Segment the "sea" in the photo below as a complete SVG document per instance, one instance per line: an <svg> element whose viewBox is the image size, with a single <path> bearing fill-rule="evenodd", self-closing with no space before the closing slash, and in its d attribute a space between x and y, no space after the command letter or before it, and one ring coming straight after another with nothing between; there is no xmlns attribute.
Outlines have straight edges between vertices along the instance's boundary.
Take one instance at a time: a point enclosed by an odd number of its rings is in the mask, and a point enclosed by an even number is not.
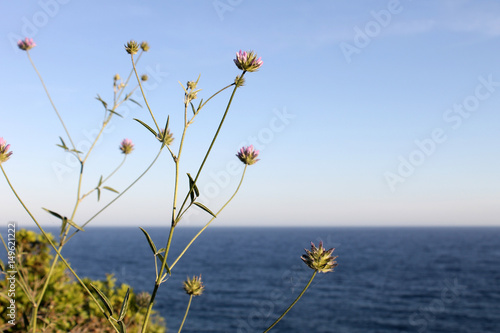
<svg viewBox="0 0 500 333"><path fill-rule="evenodd" d="M215 227L206 229L172 270L172 274L160 288L154 308L165 318L169 332L177 332L190 297L182 289L182 282L188 277L201 275L206 290L202 295L194 298L182 332L263 332L296 299L314 272L304 264L301 258L312 242L317 245L321 240L326 248L334 248L338 264L334 272L317 274L310 287L297 304L270 332L290 332L387 333L392 332L473 333L500 332L500 228L474 227L430 227L280 228ZM95 227L79 233L65 246L63 253L80 276L105 280L106 274L113 273L118 282L131 285L136 293L153 290L155 277L154 257L145 236L139 228L113 228ZM179 226L175 229L169 260L171 264L199 229ZM145 227L159 249L165 246L169 228Z"/></svg>

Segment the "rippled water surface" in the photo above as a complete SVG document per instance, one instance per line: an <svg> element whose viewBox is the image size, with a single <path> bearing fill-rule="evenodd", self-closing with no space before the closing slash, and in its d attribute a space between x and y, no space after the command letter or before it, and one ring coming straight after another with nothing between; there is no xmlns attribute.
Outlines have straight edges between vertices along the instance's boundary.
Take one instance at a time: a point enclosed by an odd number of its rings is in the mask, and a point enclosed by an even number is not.
<svg viewBox="0 0 500 333"><path fill-rule="evenodd" d="M166 318L170 331L177 331L189 299L182 289L182 281L188 276L201 275L207 289L202 296L194 298L183 332L261 332L278 317L300 292L313 272L299 259L309 243L323 240L326 247L334 247L339 265L334 273L318 274L311 287L301 300L271 332L455 332L500 332L500 228L213 228L207 230L173 269L173 276L161 287L155 308ZM114 273L118 281L132 285L136 291L152 291L154 280L154 260L148 244L139 228L91 228L71 239L64 252L81 276L103 279L106 273ZM195 233L197 228L176 228L169 263L179 253ZM169 229L146 228L159 248L164 247Z"/></svg>

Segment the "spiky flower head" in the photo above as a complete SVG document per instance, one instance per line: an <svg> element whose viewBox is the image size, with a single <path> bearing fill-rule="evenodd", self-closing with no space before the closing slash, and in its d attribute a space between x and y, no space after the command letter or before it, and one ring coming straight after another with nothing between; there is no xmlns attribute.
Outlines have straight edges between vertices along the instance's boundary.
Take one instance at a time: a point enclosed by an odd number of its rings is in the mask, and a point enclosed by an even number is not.
<svg viewBox="0 0 500 333"><path fill-rule="evenodd" d="M240 160L242 162L245 164L250 165L254 164L261 159L257 159L259 152L258 150L254 150L254 149L253 145L251 145L246 147L242 147L238 153L236 155Z"/></svg>
<svg viewBox="0 0 500 333"><path fill-rule="evenodd" d="M161 129L159 134L158 134L157 138L160 142L164 142L167 146L171 145L174 140L173 134L172 134L168 128L165 136L165 130L163 129Z"/></svg>
<svg viewBox="0 0 500 333"><path fill-rule="evenodd" d="M127 52L127 53L132 55L137 53L139 50L139 46L137 42L133 40L131 40L126 44L125 45L125 49Z"/></svg>
<svg viewBox="0 0 500 333"><path fill-rule="evenodd" d="M123 154L127 155L131 153L134 148L134 145L130 139L125 139L121 142L120 149Z"/></svg>
<svg viewBox="0 0 500 333"><path fill-rule="evenodd" d="M9 159L13 152L8 152L10 145L6 143L6 142L1 136L0 138L0 164L7 161Z"/></svg>
<svg viewBox="0 0 500 333"><path fill-rule="evenodd" d="M149 44L147 43L149 42L143 41L140 46L141 48L144 52L148 52L150 48Z"/></svg>
<svg viewBox="0 0 500 333"><path fill-rule="evenodd" d="M191 279L187 276L187 280L183 282L183 287L187 294L194 296L198 296L202 294L205 288L201 280L201 274L199 277L195 276Z"/></svg>
<svg viewBox="0 0 500 333"><path fill-rule="evenodd" d="M23 40L19 40L17 44L20 49L26 51L30 50L31 49L36 46L32 38L27 38L27 37Z"/></svg>
<svg viewBox="0 0 500 333"><path fill-rule="evenodd" d="M257 54L254 53L254 51L241 51L240 49L240 51L236 53L236 57L234 61L237 67L242 70L250 72L254 72L256 71L262 66L263 62L260 56L257 60Z"/></svg>
<svg viewBox="0 0 500 333"><path fill-rule="evenodd" d="M306 254L302 255L301 259L312 269L321 273L325 273L333 271L333 268L339 264L334 260L338 257L332 255L334 248L327 250L323 249L323 243L321 240L317 249L315 244L311 242L311 252L305 248Z"/></svg>

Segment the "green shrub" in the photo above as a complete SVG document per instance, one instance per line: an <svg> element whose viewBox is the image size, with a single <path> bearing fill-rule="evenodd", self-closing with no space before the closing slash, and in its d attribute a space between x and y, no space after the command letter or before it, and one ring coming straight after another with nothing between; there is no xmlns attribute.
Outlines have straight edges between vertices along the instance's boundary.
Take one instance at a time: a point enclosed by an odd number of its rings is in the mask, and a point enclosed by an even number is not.
<svg viewBox="0 0 500 333"><path fill-rule="evenodd" d="M84 288L69 275L64 264L58 261L39 307L37 318L37 332L114 332L109 323ZM24 229L16 232L16 263L17 267L15 300L16 308L15 326L9 324L8 309L10 298L6 292L9 288L5 266L2 262L2 272L5 276L0 281L0 332L28 332L34 303L30 300L38 300L53 258L48 243L42 235ZM127 314L124 321L128 332L137 332L143 323L150 295L144 292L136 295L130 287L129 303ZM125 284L116 285L116 279L111 275L107 275L106 281L93 281L89 279L84 279L85 284L90 288L91 283L106 295L116 313L120 313L120 308L129 286ZM154 316L148 327L148 332L155 333L166 333L165 320L153 312Z"/></svg>

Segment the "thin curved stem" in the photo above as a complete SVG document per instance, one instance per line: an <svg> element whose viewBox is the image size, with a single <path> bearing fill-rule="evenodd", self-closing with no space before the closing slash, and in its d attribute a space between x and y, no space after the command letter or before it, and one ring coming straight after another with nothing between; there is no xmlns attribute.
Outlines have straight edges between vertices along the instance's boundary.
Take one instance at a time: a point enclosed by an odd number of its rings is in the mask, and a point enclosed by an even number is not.
<svg viewBox="0 0 500 333"><path fill-rule="evenodd" d="M312 282L314 278L318 271L316 270L315 270L309 281L302 291L295 300L285 311L276 321L263 332L264 333L268 332L272 328L285 316L298 301L303 295L306 291Z"/></svg>
<svg viewBox="0 0 500 333"><path fill-rule="evenodd" d="M190 307L192 301L193 295L190 295L189 301L187 306L186 311L181 324L179 328L178 333L180 333L182 329L188 314Z"/></svg>
<svg viewBox="0 0 500 333"><path fill-rule="evenodd" d="M201 234L212 222L215 218L214 216L192 239L186 246L176 259L172 264L169 269L172 270L173 268L180 259L194 242ZM240 181L237 188L233 194L230 198L219 210L215 215L218 216L221 212L232 200L235 196L239 190L243 181L248 164L247 166L246 164Z"/></svg>
<svg viewBox="0 0 500 333"><path fill-rule="evenodd" d="M75 277L82 286L94 301L100 310L110 323L116 332L119 333L118 329L115 325L97 300L77 274L66 260L62 255L59 250L54 244L52 240L32 214L17 193L11 183L2 165L0 163L0 168L10 188L19 202L37 226L42 233L45 238L56 253L59 258L63 261L66 266Z"/></svg>
<svg viewBox="0 0 500 333"><path fill-rule="evenodd" d="M50 95L41 75L38 70L33 61L30 55L28 50L26 50L26 53L31 64L38 76L40 81L51 104L64 129L69 140L74 150L76 150L76 147L65 124L56 107ZM81 161L79 157L77 158Z"/></svg>
<svg viewBox="0 0 500 333"><path fill-rule="evenodd" d="M124 164L127 157L127 154L125 154L123 159L121 163L105 178L101 181L101 185L103 184L117 172L123 165ZM81 199L83 199L88 196L96 190L98 188L95 188L86 193L87 194L82 195Z"/></svg>
<svg viewBox="0 0 500 333"><path fill-rule="evenodd" d="M117 200L124 194L143 177L151 168L156 162L161 154L162 150L160 148L160 150L155 158L152 162L141 175L124 190L116 197L100 210L95 214L81 226L82 229L96 217L112 204ZM66 239L66 243L70 239L77 233L80 231L76 230Z"/></svg>
<svg viewBox="0 0 500 333"><path fill-rule="evenodd" d="M194 189L194 187L200 175L205 163L206 162L211 151L217 138L229 110L233 99L238 88L238 85L235 85L235 86L232 93L223 116L216 132L208 149L197 173L189 192L187 194L178 212L182 212L182 210L188 199L191 193ZM243 77L246 72L244 71L241 76L242 79ZM178 221L180 220L176 219L176 223L180 222Z"/></svg>
<svg viewBox="0 0 500 333"><path fill-rule="evenodd" d="M131 54L131 58L134 72L136 76L143 98L147 107L159 133L161 132L159 127L153 114L148 102L141 83L141 79L140 79L136 69L135 63L133 58L133 54Z"/></svg>

